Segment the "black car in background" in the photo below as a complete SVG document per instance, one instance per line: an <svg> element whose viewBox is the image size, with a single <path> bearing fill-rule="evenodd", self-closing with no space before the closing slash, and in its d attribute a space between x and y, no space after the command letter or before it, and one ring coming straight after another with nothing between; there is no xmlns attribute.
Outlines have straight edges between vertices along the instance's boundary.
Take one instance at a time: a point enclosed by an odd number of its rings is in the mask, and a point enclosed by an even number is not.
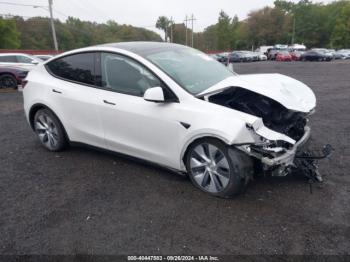
<svg viewBox="0 0 350 262"><path fill-rule="evenodd" d="M230 63L237 62L249 62L253 61L253 60L252 56L248 53L244 51L236 51L229 54L229 61Z"/></svg>
<svg viewBox="0 0 350 262"><path fill-rule="evenodd" d="M319 50L310 50L301 55L300 58L301 61L329 61L333 60L334 57L333 54L330 53L325 51Z"/></svg>
<svg viewBox="0 0 350 262"><path fill-rule="evenodd" d="M210 56L216 60L221 63L227 63L228 58L226 58L228 57L224 54L218 53L220 54L210 54Z"/></svg>

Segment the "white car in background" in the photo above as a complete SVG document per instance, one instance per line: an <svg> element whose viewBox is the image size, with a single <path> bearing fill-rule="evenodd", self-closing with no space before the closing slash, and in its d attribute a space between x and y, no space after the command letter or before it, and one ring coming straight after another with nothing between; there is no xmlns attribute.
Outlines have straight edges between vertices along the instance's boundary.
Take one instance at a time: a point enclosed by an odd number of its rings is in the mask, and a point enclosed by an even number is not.
<svg viewBox="0 0 350 262"><path fill-rule="evenodd" d="M26 70L30 70L34 68L37 65L43 62L41 59L31 55L18 53L0 53L0 66L15 66Z"/></svg>
<svg viewBox="0 0 350 262"><path fill-rule="evenodd" d="M28 121L43 146L50 151L58 151L64 149L70 142L77 142L125 154L164 166L181 173L187 173L196 187L212 195L222 197L230 197L242 192L253 174L265 172L278 176L285 176L297 164L296 155L302 153L311 133L307 120L315 109L316 99L312 90L304 84L292 78L278 74L237 75L207 55L194 49L176 44L148 42L132 42L100 45L71 51L60 55L29 72L23 92L25 113Z"/></svg>
<svg viewBox="0 0 350 262"><path fill-rule="evenodd" d="M267 56L265 54L259 53L258 52L259 57L259 61L267 61Z"/></svg>
<svg viewBox="0 0 350 262"><path fill-rule="evenodd" d="M52 58L54 56L52 55L46 55L40 54L42 55L35 55L35 57L36 57L42 60L42 61L46 61Z"/></svg>

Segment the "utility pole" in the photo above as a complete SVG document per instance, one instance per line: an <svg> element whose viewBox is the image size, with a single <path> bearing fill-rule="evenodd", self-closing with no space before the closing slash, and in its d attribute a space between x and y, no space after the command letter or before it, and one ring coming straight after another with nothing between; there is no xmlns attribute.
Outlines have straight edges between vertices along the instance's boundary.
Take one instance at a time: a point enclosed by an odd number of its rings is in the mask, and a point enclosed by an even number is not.
<svg viewBox="0 0 350 262"><path fill-rule="evenodd" d="M185 28L186 38L185 36L186 41L185 42L187 46L187 26L188 18L186 14L185 23Z"/></svg>
<svg viewBox="0 0 350 262"><path fill-rule="evenodd" d="M192 13L191 17L189 17L186 15L185 23L186 31L186 46L188 42L187 32L188 30L188 22L191 22L191 31L192 29L191 38L191 46L193 47L194 40L193 27L193 22L197 19L195 19L193 14Z"/></svg>
<svg viewBox="0 0 350 262"><path fill-rule="evenodd" d="M170 39L171 37L170 42L173 43L173 26L174 22L172 17L171 16L170 25L170 32L171 30L170 35L171 33L170 37Z"/></svg>
<svg viewBox="0 0 350 262"><path fill-rule="evenodd" d="M58 51L58 45L57 41L55 28L54 23L53 17L52 6L53 5L52 0L48 0L49 5L50 19L51 26L53 38L55 50Z"/></svg>
<svg viewBox="0 0 350 262"><path fill-rule="evenodd" d="M294 14L293 17L293 26L292 41L292 46L294 44L295 38L295 26L296 20Z"/></svg>
<svg viewBox="0 0 350 262"><path fill-rule="evenodd" d="M190 19L189 19L191 22L192 38L191 46L193 47L194 43L194 35L193 28L194 30L193 23L196 19L195 20L193 13Z"/></svg>

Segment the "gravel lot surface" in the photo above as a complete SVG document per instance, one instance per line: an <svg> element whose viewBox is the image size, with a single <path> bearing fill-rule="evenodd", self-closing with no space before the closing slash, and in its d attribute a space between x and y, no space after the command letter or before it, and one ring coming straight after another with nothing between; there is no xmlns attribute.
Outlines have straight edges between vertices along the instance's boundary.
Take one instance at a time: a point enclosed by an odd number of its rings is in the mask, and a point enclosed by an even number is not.
<svg viewBox="0 0 350 262"><path fill-rule="evenodd" d="M321 186L314 186L313 194L310 194L308 185L304 179L296 177L270 178L259 179L251 183L246 193L232 200L217 199L204 194L193 187L188 178L175 175L169 171L118 156L90 149L75 147L61 153L49 153L42 148L26 122L23 114L21 93L0 93L0 254L144 254L350 254L350 178L349 174L350 160L350 61L328 62L309 62L301 63L265 62L234 64L237 73L279 73L288 75L306 83L315 91L318 101L317 111L312 118L313 137L315 144L331 143L336 150L331 159L320 162L320 171L327 181Z"/></svg>

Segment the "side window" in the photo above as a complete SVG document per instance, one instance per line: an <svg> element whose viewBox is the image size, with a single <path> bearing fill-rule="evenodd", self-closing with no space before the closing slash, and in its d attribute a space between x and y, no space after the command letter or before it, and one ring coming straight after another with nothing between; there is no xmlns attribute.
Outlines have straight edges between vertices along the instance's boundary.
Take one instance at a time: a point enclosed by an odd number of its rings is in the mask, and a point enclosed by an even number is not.
<svg viewBox="0 0 350 262"><path fill-rule="evenodd" d="M136 96L143 96L144 92L149 88L154 87L161 86L160 80L156 77L150 71L140 64L136 62L131 59L116 54L108 53L101 53L101 86L104 88L110 89L117 92L128 94Z"/></svg>
<svg viewBox="0 0 350 262"><path fill-rule="evenodd" d="M51 72L55 75L62 78L69 80L86 84L95 85L94 66L94 53L81 53L79 54L75 54L71 55L61 58L59 58L50 62L46 65Z"/></svg>
<svg viewBox="0 0 350 262"><path fill-rule="evenodd" d="M30 58L25 56L15 56L17 57L17 61L20 63L30 63L34 60Z"/></svg>
<svg viewBox="0 0 350 262"><path fill-rule="evenodd" d="M16 56L12 55L14 56L0 56L0 62L15 63L17 62Z"/></svg>

